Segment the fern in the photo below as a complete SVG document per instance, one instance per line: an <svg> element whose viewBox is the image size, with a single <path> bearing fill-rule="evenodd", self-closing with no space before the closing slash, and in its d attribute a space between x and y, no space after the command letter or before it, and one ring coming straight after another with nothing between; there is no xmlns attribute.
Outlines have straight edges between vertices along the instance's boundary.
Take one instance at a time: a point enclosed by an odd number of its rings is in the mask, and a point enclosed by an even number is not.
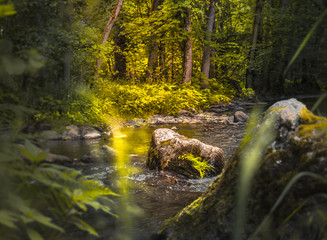
<svg viewBox="0 0 327 240"><path fill-rule="evenodd" d="M95 180L91 180L86 176L82 176L81 172L67 167L44 163L44 160L48 151L41 151L33 144L26 139L24 146L18 146L14 144L7 144L5 148L0 149L0 181L4 183L0 189L1 198L0 203L0 231L6 239L24 238L35 239L57 239L60 235L64 234L66 228L74 226L93 235L98 236L95 230L80 218L81 214L89 208L105 212L112 215L116 216L111 209L113 202L107 197L118 196L99 182Z"/></svg>
<svg viewBox="0 0 327 240"><path fill-rule="evenodd" d="M214 168L214 167L208 164L209 160L207 161L201 159L203 158L199 157L195 157L191 152L190 154L186 154L182 155L182 158L186 159L191 162L192 166L199 172L200 178L203 178L208 170L213 170Z"/></svg>

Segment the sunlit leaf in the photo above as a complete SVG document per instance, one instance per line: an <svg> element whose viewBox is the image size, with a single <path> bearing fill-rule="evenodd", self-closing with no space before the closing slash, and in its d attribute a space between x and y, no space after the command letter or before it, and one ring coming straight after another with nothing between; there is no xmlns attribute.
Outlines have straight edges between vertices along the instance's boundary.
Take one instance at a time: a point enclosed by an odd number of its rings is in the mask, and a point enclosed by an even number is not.
<svg viewBox="0 0 327 240"><path fill-rule="evenodd" d="M13 5L11 4L0 4L0 18L7 16L13 15L17 13L16 12Z"/></svg>
<svg viewBox="0 0 327 240"><path fill-rule="evenodd" d="M59 231L61 232L65 231L62 228L52 223L52 219L44 215L35 209L33 209L26 205L25 201L21 198L18 196L11 194L9 194L9 203L12 208L22 213L24 218L23 219L25 223L32 222L30 221L35 221L41 224Z"/></svg>
<svg viewBox="0 0 327 240"><path fill-rule="evenodd" d="M43 240L43 237L36 231L30 228L27 228L26 230L28 235L30 239L31 240Z"/></svg>
<svg viewBox="0 0 327 240"><path fill-rule="evenodd" d="M28 211L29 213L31 210L26 204L24 200L20 197L11 193L9 194L8 195L8 202L12 208L26 215L28 215Z"/></svg>
<svg viewBox="0 0 327 240"><path fill-rule="evenodd" d="M52 219L42 214L36 210L32 211L34 212L30 212L31 216L32 219L41 224L54 229L60 231L60 232L64 232L64 230L60 227L53 223L52 224Z"/></svg>
<svg viewBox="0 0 327 240"><path fill-rule="evenodd" d="M2 224L8 227L13 228L17 228L15 224L15 223L17 220L15 216L14 216L12 212L5 210L0 210L0 224Z"/></svg>
<svg viewBox="0 0 327 240"><path fill-rule="evenodd" d="M29 151L35 156L37 156L39 152L39 149L27 139L25 139L25 143L24 144L25 148Z"/></svg>
<svg viewBox="0 0 327 240"><path fill-rule="evenodd" d="M24 157L25 157L33 163L38 163L44 160L48 154L49 153L49 149L42 151L39 149L27 139L25 139L25 142L24 147L20 147L19 145L19 148Z"/></svg>
<svg viewBox="0 0 327 240"><path fill-rule="evenodd" d="M86 231L91 234L97 236L99 236L97 232L88 224L82 220L76 217L75 216L72 220L72 223L80 229Z"/></svg>

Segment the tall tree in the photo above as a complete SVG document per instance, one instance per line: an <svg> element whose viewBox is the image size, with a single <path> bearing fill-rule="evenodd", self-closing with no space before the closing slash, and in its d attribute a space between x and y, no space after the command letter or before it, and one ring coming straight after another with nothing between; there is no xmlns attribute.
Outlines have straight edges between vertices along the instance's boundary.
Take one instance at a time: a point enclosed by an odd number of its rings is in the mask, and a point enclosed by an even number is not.
<svg viewBox="0 0 327 240"><path fill-rule="evenodd" d="M158 57L159 45L157 41L157 37L155 34L151 36L151 38L149 46L148 68L148 71L150 79L154 78L153 74L155 70L156 64L157 66ZM159 7L162 3L162 0L152 0L151 13L149 14L153 14L156 10L157 12Z"/></svg>
<svg viewBox="0 0 327 240"><path fill-rule="evenodd" d="M262 31L263 11L264 1L266 0L256 0L256 5L254 21L253 27L252 38L252 44L250 52L249 61L249 66L247 70L246 82L246 86L249 88L253 88L255 89L258 85L258 74L254 66L255 55L257 47L258 42L261 40L262 36Z"/></svg>
<svg viewBox="0 0 327 240"><path fill-rule="evenodd" d="M71 65L72 51L72 47L70 42L69 45L66 50L64 58L64 83L67 87L68 86L70 85L71 73ZM73 22L73 17L74 7L72 2L68 2L66 10L67 10L66 18L64 24L65 30L70 33L71 31L71 26Z"/></svg>
<svg viewBox="0 0 327 240"><path fill-rule="evenodd" d="M101 39L100 44L105 45L105 44L109 38L110 33L117 19L123 4L123 0L117 0L117 2L116 6L107 22ZM101 57L97 60L97 64L96 66L97 74L100 69L102 64L102 59Z"/></svg>
<svg viewBox="0 0 327 240"><path fill-rule="evenodd" d="M124 53L126 49L127 41L126 37L124 34L120 34L122 33L124 29L121 23L117 22L115 26L115 30L113 34L113 39L116 51L115 49L114 54L114 58L115 62L114 67L115 76L122 79L126 77L126 65L127 65L126 61L126 57Z"/></svg>
<svg viewBox="0 0 327 240"><path fill-rule="evenodd" d="M203 75L202 82L202 88L208 88L209 86L208 81L210 70L210 64L211 48L210 44L213 30L215 21L215 10L216 0L210 0L210 4L209 9L207 20L207 25L206 34L204 40L203 56L202 61L202 71Z"/></svg>
<svg viewBox="0 0 327 240"><path fill-rule="evenodd" d="M191 18L192 14L192 10L189 6L186 10L185 23L185 29L188 35L187 34L187 39L185 43L184 60L183 78L183 82L184 84L188 84L191 82L192 70L192 38L191 34L192 28L192 23Z"/></svg>

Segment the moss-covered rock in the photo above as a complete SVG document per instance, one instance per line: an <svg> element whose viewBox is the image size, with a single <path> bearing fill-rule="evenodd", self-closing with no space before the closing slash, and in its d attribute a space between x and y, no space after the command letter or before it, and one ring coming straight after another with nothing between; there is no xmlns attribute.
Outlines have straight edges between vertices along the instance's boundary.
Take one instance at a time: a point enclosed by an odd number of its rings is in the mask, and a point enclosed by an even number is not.
<svg viewBox="0 0 327 240"><path fill-rule="evenodd" d="M263 120L272 115L278 117L275 126L277 134L273 141L268 146L261 160L259 169L256 173L249 194L246 214L244 239L249 239L267 215L286 186L294 176L301 172L311 172L319 175L326 179L327 175L327 119L313 115L303 104L294 99L280 102L272 106L264 115ZM185 239L189 240L196 239L232 239L235 224L237 193L241 157L247 145L256 140L256 133L254 129L251 140L241 144L236 153L232 156L224 170L201 197L173 217L164 222L157 233L153 235L151 239ZM278 207L272 214L269 222L255 239L322 239L326 233L327 202L326 198L327 184L310 177L305 177L296 182Z"/></svg>
<svg viewBox="0 0 327 240"><path fill-rule="evenodd" d="M183 136L170 129L165 128L155 129L152 135L152 139L150 148L148 152L147 167L150 169L164 170L183 175L189 178L198 178L208 176L216 176L221 172L225 164L224 155L223 150L217 147L205 144L196 139L190 139Z"/></svg>

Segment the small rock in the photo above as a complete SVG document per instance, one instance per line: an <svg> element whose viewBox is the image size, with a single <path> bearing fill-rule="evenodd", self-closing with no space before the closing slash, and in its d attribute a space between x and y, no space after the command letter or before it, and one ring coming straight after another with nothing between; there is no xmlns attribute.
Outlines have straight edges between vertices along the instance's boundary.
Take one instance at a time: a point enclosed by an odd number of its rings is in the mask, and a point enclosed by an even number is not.
<svg viewBox="0 0 327 240"><path fill-rule="evenodd" d="M99 148L100 149L92 150L89 155L84 155L81 159L82 162L87 162L85 163L94 162L100 162L114 159L116 156L117 155L116 150L106 145L104 145Z"/></svg>
<svg viewBox="0 0 327 240"><path fill-rule="evenodd" d="M48 130L44 131L40 133L40 137L45 139L48 140L58 140L62 139L62 135L59 133L55 131L51 130Z"/></svg>
<svg viewBox="0 0 327 240"><path fill-rule="evenodd" d="M51 163L54 163L62 165L69 164L71 164L73 161L68 157L63 155L59 155L51 153L48 153L48 154L44 161Z"/></svg>
<svg viewBox="0 0 327 240"><path fill-rule="evenodd" d="M102 137L106 140L107 140L112 137L112 132L110 131L106 131L102 133Z"/></svg>
<svg viewBox="0 0 327 240"><path fill-rule="evenodd" d="M127 123L127 127L133 127L131 128L140 127L140 125L136 122L132 120L128 120Z"/></svg>
<svg viewBox="0 0 327 240"><path fill-rule="evenodd" d="M185 116L192 117L193 115L190 111L186 110L182 110L179 112L179 116Z"/></svg>
<svg viewBox="0 0 327 240"><path fill-rule="evenodd" d="M66 127L67 130L63 132L62 137L63 140L72 140L81 139L80 128L78 126L74 125L71 125Z"/></svg>
<svg viewBox="0 0 327 240"><path fill-rule="evenodd" d="M248 121L249 117L247 114L241 111L236 111L234 115L234 122L236 123L241 122L239 123L244 123Z"/></svg>
<svg viewBox="0 0 327 240"><path fill-rule="evenodd" d="M83 127L81 130L81 138L87 140L101 138L102 136L101 132L92 127Z"/></svg>

